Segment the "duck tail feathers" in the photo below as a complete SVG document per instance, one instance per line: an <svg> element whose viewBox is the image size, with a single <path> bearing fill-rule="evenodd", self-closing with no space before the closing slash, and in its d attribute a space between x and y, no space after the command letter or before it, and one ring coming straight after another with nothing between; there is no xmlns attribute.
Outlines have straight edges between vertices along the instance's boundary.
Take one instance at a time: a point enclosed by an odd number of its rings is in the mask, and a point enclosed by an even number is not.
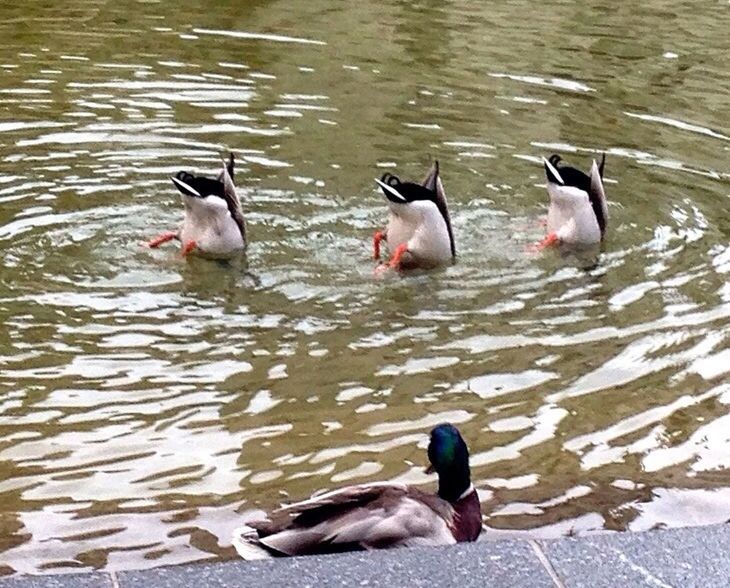
<svg viewBox="0 0 730 588"><path fill-rule="evenodd" d="M229 152L228 160L224 162L224 168L230 178L232 182L234 182L235 172L235 160L233 152ZM221 182L224 182L224 173L220 172L216 179Z"/></svg>
<svg viewBox="0 0 730 588"><path fill-rule="evenodd" d="M553 159L557 156L551 156L550 160L543 158L543 162L547 179L549 183L561 185L565 185L565 183L557 168L553 162L557 163L559 160L559 156L557 159Z"/></svg>
<svg viewBox="0 0 730 588"><path fill-rule="evenodd" d="M439 168L439 164L438 160L434 160L428 174L422 183L422 186L432 191L437 191L437 186L440 181Z"/></svg>
<svg viewBox="0 0 730 588"><path fill-rule="evenodd" d="M408 202L406 198L397 190L395 186L390 183L390 178L394 178L396 180L395 185L400 183L398 179L394 176L390 176L390 174L385 174L381 180L376 178L375 181L382 190L385 196L392 202L399 204L404 204Z"/></svg>
<svg viewBox="0 0 730 588"><path fill-rule="evenodd" d="M191 185L196 178L190 174L184 172L180 172L175 176L171 176L171 180L176 187L182 194L199 198L202 197L201 193Z"/></svg>
<svg viewBox="0 0 730 588"><path fill-rule="evenodd" d="M240 557L246 560L251 561L255 560L268 559L272 557L271 552L261 545L258 540L258 536L256 530L247 526L243 526L233 531L232 543Z"/></svg>

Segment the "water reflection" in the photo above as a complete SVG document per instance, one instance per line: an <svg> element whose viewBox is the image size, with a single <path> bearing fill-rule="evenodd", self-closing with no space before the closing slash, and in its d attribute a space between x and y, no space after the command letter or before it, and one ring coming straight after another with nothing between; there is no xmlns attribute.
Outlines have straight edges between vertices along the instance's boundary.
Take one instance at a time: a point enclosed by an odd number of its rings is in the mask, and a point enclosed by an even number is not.
<svg viewBox="0 0 730 588"><path fill-rule="evenodd" d="M726 38L715 8L681 3L671 9L648 4L637 21L634 11L592 3L581 7L513 1L496 6L396 2L340 8L313 2L284 10L280 3L224 3L213 12L184 1L171 13L158 4L7 6L2 19L0 122L0 337L0 571L4 573L95 568L122 569L231 557L230 532L255 511L335 485L381 479L426 483L421 464L428 428L444 419L458 423L473 452L473 471L491 536L561 534L726 521L726 495L730 252L726 209L728 132L721 108L730 84L720 40ZM458 263L443 270L374 282L369 238L386 214L372 179L393 166L415 178L433 156L440 159L459 247ZM175 249L151 251L138 243L180 221L181 209L168 175L187 167L212 174L229 148L240 156L240 188L253 242L246 258L226 263L181 258ZM525 255L524 246L540 238L547 202L540 156L554 151L588 158L606 150L611 221L607 241L599 251Z"/></svg>

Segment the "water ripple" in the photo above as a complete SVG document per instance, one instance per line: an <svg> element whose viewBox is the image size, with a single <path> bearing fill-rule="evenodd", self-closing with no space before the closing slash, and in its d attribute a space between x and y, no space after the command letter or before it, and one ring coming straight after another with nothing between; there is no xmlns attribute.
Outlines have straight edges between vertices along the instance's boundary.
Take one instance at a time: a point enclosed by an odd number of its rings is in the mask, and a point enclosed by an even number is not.
<svg viewBox="0 0 730 588"><path fill-rule="evenodd" d="M687 3L642 6L642 17L620 5L549 3L539 9L524 0L485 7L460 1L436 6L384 2L376 20L368 6L301 3L284 14L274 4L241 14L183 0L172 12L155 3L90 6L75 1L11 6L2 22L0 149L0 392L1 573L135 568L233 557L230 532L257 511L342 484L382 479L429 485L423 466L429 428L445 419L458 424L471 448L473 471L490 536L550 537L571 533L717 522L727 520L729 284L727 126L722 107L730 85L722 43L727 35L713 7ZM374 281L370 238L385 223L385 204L373 181L386 170L405 179L421 179L432 159L439 159L457 241L457 263L438 271ZM252 238L247 256L224 263L181 256L174 243L152 251L139 243L180 223L184 210L168 177L183 169L214 175L229 149L237 154L236 178ZM547 202L541 158L554 152L581 169L605 152L610 221L607 240L598 251L525 254L526 245L541 238Z"/></svg>

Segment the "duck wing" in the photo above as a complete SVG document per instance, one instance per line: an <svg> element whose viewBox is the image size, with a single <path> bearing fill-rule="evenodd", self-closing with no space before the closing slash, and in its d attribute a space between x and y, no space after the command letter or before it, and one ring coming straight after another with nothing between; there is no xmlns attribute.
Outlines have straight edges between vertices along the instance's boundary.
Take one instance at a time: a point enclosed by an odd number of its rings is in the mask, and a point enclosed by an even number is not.
<svg viewBox="0 0 730 588"><path fill-rule="evenodd" d="M452 257L456 257L456 250L451 221L444 188L440 177L439 162L435 159L428 174L424 180L422 186L436 193L435 202L445 221L449 235Z"/></svg>
<svg viewBox="0 0 730 588"><path fill-rule="evenodd" d="M234 167L235 169L235 164L234 155L230 151L228 160L225 164L225 167L232 181L234 180L235 172ZM220 172L216 178L219 182L223 182L223 172Z"/></svg>
<svg viewBox="0 0 730 588"><path fill-rule="evenodd" d="M241 203L239 198L232 178L233 166L233 154L231 153L228 163L223 162L223 168L219 175L222 191L221 197L225 200L227 207L241 234L244 244L246 243L246 228Z"/></svg>
<svg viewBox="0 0 730 588"><path fill-rule="evenodd" d="M450 527L454 519L453 507L440 498L403 485L387 484L374 484L349 487L282 508L275 512L269 521L248 523L257 533L257 537L247 536L243 540L254 541L276 555L301 555L384 548L399 546L448 544L456 543Z"/></svg>
<svg viewBox="0 0 730 588"><path fill-rule="evenodd" d="M608 208L603 183L603 174L605 163L605 153L603 153L600 165L594 159L590 171L590 183L588 191L589 198L601 231L602 237L605 233L608 219Z"/></svg>

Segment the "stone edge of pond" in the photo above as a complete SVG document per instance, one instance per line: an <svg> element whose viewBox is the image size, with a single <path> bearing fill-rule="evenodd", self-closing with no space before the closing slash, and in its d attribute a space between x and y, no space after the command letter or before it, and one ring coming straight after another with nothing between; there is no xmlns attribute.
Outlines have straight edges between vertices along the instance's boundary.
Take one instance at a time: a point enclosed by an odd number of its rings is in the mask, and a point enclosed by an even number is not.
<svg viewBox="0 0 730 588"><path fill-rule="evenodd" d="M0 577L0 588L156 588L252 586L311 587L329 586L408 587L442 586L479 587L585 587L648 586L655 588L679 587L724 587L730 585L730 560L727 556L727 547L730 543L730 524L630 533L606 533L550 540L509 539L483 541L446 547L418 548L268 560L252 562L238 561L189 564L134 571Z"/></svg>

